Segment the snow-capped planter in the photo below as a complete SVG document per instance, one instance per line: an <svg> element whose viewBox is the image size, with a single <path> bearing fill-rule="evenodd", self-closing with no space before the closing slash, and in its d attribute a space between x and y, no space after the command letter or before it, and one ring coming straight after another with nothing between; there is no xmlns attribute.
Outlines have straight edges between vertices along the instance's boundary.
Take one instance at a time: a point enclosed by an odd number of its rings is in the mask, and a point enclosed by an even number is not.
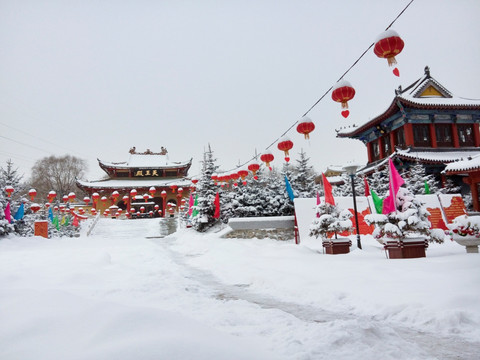
<svg viewBox="0 0 480 360"><path fill-rule="evenodd" d="M473 216L461 215L453 220L452 224L446 224L450 231L446 232L452 237L452 240L465 247L467 253L479 253L478 247L480 244L480 216Z"/></svg>
<svg viewBox="0 0 480 360"><path fill-rule="evenodd" d="M337 235L341 233L352 229L352 223L350 219L353 216L349 210L347 209L340 211L337 206L325 202L316 206L316 217L310 227L310 236L314 236L317 238L321 235L323 248L327 254L342 254L349 253L351 242L348 238L339 238Z"/></svg>
<svg viewBox="0 0 480 360"><path fill-rule="evenodd" d="M365 216L365 222L370 225L377 225L372 235L384 245L390 259L403 258L411 258L426 257L425 251L430 240L439 243L443 243L444 237L444 233L435 229L430 230L431 223L428 219L429 213L424 204L417 199L405 188L399 188L396 199L396 210L388 214L370 214Z"/></svg>

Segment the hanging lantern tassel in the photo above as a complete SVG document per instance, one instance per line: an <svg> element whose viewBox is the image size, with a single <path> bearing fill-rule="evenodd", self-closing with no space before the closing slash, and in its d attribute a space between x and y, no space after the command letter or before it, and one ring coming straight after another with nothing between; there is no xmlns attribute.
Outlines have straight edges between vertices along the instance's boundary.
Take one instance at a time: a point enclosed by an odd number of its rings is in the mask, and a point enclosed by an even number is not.
<svg viewBox="0 0 480 360"><path fill-rule="evenodd" d="M333 88L332 95L332 99L337 102L341 102L341 108L344 109L341 113L344 118L346 118L350 115L348 108L348 101L354 98L355 94L355 90L349 82L343 79L341 79Z"/></svg>
<svg viewBox="0 0 480 360"><path fill-rule="evenodd" d="M386 58L387 62L390 67L398 63L397 62L395 56L399 54L403 50L404 46L404 41L402 40L397 32L389 28L388 30L379 35L375 43L374 50L375 55L380 58ZM399 70L396 66L393 70L393 74L397 77L400 76Z"/></svg>
<svg viewBox="0 0 480 360"><path fill-rule="evenodd" d="M293 143L289 138L285 137L283 137L277 145L278 149L282 151L284 151L285 157L285 161L288 163L290 160L289 154L289 150L293 148Z"/></svg>

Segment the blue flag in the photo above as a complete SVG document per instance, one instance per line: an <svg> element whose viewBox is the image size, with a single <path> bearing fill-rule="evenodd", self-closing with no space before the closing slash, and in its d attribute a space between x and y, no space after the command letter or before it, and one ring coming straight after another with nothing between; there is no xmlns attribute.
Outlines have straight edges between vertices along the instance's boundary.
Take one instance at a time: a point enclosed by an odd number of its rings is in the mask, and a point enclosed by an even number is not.
<svg viewBox="0 0 480 360"><path fill-rule="evenodd" d="M52 208L49 208L48 215L49 220L52 222L53 222L53 213Z"/></svg>
<svg viewBox="0 0 480 360"><path fill-rule="evenodd" d="M15 214L14 217L15 220L21 220L24 216L24 204L22 203Z"/></svg>
<svg viewBox="0 0 480 360"><path fill-rule="evenodd" d="M290 184L286 175L285 176L286 190L289 197L292 202L295 198L293 190Z"/></svg>

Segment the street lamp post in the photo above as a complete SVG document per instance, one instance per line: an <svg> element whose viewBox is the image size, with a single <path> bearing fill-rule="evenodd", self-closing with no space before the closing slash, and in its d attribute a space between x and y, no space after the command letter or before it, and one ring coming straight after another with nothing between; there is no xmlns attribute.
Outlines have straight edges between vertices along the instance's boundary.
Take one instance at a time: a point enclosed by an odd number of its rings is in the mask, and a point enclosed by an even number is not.
<svg viewBox="0 0 480 360"><path fill-rule="evenodd" d="M350 177L351 179L353 197L354 211L355 221L356 225L357 241L357 248L362 249L360 236L357 209L356 201L355 186L354 179L358 165L355 165L351 164L353 165L344 166L343 168Z"/></svg>

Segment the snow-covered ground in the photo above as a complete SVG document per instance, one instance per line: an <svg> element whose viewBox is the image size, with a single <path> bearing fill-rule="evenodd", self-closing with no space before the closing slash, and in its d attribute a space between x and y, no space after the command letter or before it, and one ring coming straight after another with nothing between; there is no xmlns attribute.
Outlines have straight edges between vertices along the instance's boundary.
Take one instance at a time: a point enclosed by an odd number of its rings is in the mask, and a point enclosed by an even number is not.
<svg viewBox="0 0 480 360"><path fill-rule="evenodd" d="M381 246L370 236L362 237L363 251L353 247L350 255L323 255L319 240L309 239L299 244L270 240L222 239L220 233L199 234L192 230L182 229L166 237L162 237L173 226L156 219L130 221L101 219L89 237L52 239L8 237L0 239L0 360L61 359L354 359L478 359L480 352L480 254L466 254L464 248L449 240L443 245L431 244L425 259L387 260Z"/></svg>

